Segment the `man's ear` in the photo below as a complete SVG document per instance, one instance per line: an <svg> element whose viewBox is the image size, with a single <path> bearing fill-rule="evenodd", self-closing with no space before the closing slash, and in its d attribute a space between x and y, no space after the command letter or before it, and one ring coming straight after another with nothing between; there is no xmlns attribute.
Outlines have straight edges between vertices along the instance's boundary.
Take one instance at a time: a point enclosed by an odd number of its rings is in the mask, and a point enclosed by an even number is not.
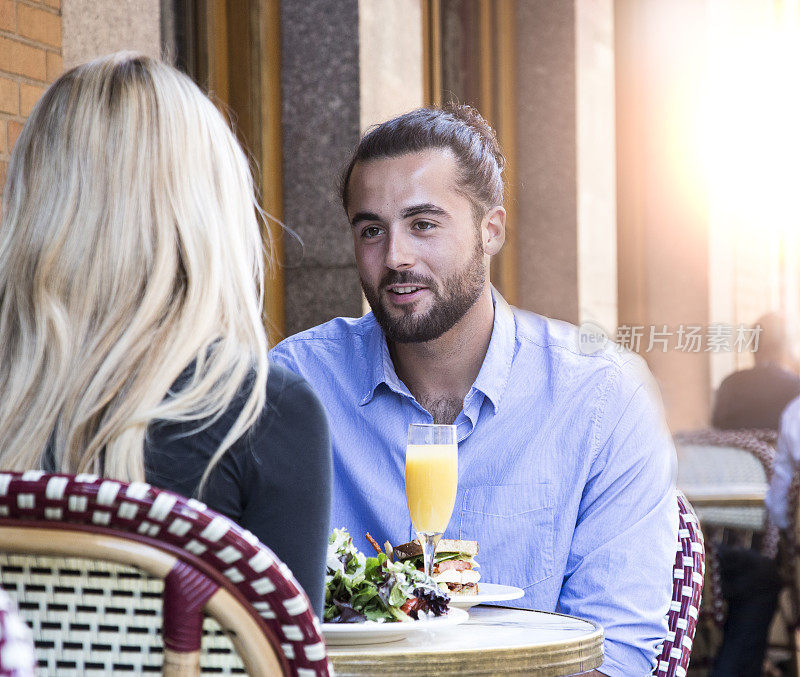
<svg viewBox="0 0 800 677"><path fill-rule="evenodd" d="M485 214L481 224L481 229L482 247L485 254L492 256L499 252L505 240L505 230L506 210L501 206L495 206Z"/></svg>

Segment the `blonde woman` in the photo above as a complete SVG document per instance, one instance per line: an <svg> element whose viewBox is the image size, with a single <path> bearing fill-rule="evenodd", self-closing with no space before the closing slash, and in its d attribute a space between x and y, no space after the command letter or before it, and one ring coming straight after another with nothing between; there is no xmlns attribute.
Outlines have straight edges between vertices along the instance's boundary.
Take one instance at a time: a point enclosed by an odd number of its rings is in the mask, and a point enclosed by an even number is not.
<svg viewBox="0 0 800 677"><path fill-rule="evenodd" d="M114 54L68 71L48 89L29 117L13 151L4 192L0 255L0 468L18 470L36 468L68 473L92 472L128 481L141 480L190 496L195 495L257 535L290 566L320 613L330 506L330 440L324 410L306 382L282 368L267 365L267 344L261 316L264 250L247 159L221 114L188 78L166 64L135 54Z"/></svg>

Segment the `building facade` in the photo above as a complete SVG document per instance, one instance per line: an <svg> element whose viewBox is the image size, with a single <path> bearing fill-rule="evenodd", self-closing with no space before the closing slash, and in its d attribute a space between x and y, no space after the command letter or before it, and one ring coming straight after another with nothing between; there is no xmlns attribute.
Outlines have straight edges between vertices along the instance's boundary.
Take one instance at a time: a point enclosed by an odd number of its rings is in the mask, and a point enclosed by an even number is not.
<svg viewBox="0 0 800 677"><path fill-rule="evenodd" d="M765 231L750 218L731 225L731 200L713 186L698 149L703 146L702 116L714 69L725 55L724 32L734 18L752 23L755 10L713 0L592 0L149 0L0 0L0 179L3 183L11 149L28 113L46 86L65 69L112 50L131 49L168 59L191 75L230 116L252 159L265 208L272 218L265 228L272 251L266 315L272 341L340 315L357 315L364 311L347 222L338 201L338 177L361 134L372 124L420 105L457 101L476 105L497 130L508 158L506 206L509 212L508 242L492 269L493 283L514 305L578 324L588 323L631 343L648 361L662 389L670 425L674 430L706 426L714 389L724 375L747 364L747 351L717 350L708 341L712 325L750 323L770 309L798 316L797 240L791 234L799 213L790 205L778 217L783 226ZM771 14L757 14L762 25L793 20L780 14L785 3L775 2ZM700 326L700 350L687 350L686 331Z"/></svg>

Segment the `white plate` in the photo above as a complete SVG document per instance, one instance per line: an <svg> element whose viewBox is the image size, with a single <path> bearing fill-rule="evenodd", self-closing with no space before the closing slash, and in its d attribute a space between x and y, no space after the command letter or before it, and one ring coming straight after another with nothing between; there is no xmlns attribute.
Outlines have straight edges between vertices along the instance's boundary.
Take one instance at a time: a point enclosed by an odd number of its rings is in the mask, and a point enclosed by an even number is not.
<svg viewBox="0 0 800 677"><path fill-rule="evenodd" d="M406 622L394 622L380 623L373 621L368 621L361 623L323 623L322 628L326 643L331 646L385 643L402 640L412 633L425 630L434 631L463 623L468 619L468 612L458 608L451 608L447 615L428 619Z"/></svg>
<svg viewBox="0 0 800 677"><path fill-rule="evenodd" d="M524 591L517 587L495 584L479 582L479 593L474 595L468 595L450 594L450 608L467 609L478 604L490 602L497 602L508 601L520 598L524 596Z"/></svg>

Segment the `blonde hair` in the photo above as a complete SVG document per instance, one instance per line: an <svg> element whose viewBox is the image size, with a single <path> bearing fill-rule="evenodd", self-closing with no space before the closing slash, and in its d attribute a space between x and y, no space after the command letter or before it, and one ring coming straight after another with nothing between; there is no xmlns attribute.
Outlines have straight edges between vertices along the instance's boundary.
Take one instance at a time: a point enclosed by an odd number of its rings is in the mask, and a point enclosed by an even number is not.
<svg viewBox="0 0 800 677"><path fill-rule="evenodd" d="M207 467L202 482L220 457L258 419L266 399L267 342L261 316L264 266L264 250L252 180L246 157L222 115L189 78L168 65L138 54L117 53L67 71L47 90L30 115L13 150L3 201L0 261L0 467L19 470L42 467L46 453L53 454L57 471L98 473L128 481L145 479L144 449L148 425L154 421L197 421L198 428L216 420L233 404L244 406ZM190 364L194 366L174 392L169 389Z"/></svg>

